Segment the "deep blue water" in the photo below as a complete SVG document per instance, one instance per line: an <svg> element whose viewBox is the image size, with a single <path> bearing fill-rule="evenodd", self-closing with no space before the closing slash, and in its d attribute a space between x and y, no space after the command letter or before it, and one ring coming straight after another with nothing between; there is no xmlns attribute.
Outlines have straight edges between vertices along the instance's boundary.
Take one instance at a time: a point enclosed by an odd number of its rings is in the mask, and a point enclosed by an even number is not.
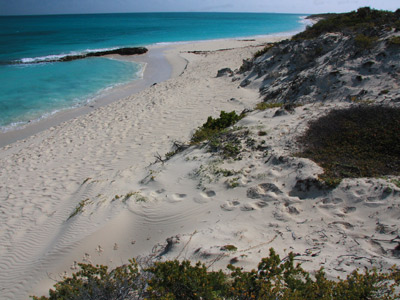
<svg viewBox="0 0 400 300"><path fill-rule="evenodd" d="M290 14L246 13L134 13L130 14L109 14L0 17L0 129L4 130L17 125L21 125L31 120L35 120L59 110L83 104L105 89L137 79L141 66L133 63L101 58L90 58L69 62L45 63L46 58L78 53L133 46L145 46L158 43L168 43L275 34L302 30L305 25L301 21L301 15Z"/></svg>

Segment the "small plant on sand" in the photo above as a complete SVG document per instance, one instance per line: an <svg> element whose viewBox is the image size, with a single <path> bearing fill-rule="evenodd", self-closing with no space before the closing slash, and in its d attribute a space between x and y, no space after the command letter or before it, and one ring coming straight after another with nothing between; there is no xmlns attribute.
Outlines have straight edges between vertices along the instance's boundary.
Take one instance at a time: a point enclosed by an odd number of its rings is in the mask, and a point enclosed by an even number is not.
<svg viewBox="0 0 400 300"><path fill-rule="evenodd" d="M369 177L380 177L386 175L400 175L400 108L380 106L354 106L346 109L335 110L309 124L309 128L303 136L299 138L299 142L303 145L304 149L299 155L313 160L324 169L324 173L320 178L333 186L337 185L344 178Z"/></svg>
<svg viewBox="0 0 400 300"><path fill-rule="evenodd" d="M82 182L82 186L83 185L88 182L88 181L92 179L92 178L89 177L87 178Z"/></svg>
<svg viewBox="0 0 400 300"><path fill-rule="evenodd" d="M258 133L258 136L266 136L267 134L267 132L262 130L258 131L257 135Z"/></svg>
<svg viewBox="0 0 400 300"><path fill-rule="evenodd" d="M234 177L236 178L233 178L229 180L226 182L227 186L227 187L232 189L237 187L241 184L239 184L239 179L241 178L237 177Z"/></svg>
<svg viewBox="0 0 400 300"><path fill-rule="evenodd" d="M124 196L122 201L125 203L126 203L132 196L136 203L137 202L147 202L148 199L139 192L137 190L136 192L132 192L128 193Z"/></svg>
<svg viewBox="0 0 400 300"><path fill-rule="evenodd" d="M236 246L232 245L226 245L220 248L222 249L220 250L225 251L229 251L234 252L238 250Z"/></svg>
<svg viewBox="0 0 400 300"><path fill-rule="evenodd" d="M90 201L89 199L85 199L85 200L80 201L77 206L76 206L74 210L68 218L68 220L72 218L78 214L82 212L86 204Z"/></svg>
<svg viewBox="0 0 400 300"><path fill-rule="evenodd" d="M267 44L264 48L258 51L254 54L254 58L260 57L261 56L268 52L268 50L269 50L273 47L274 47L275 44L273 43L269 44Z"/></svg>
<svg viewBox="0 0 400 300"><path fill-rule="evenodd" d="M228 113L224 112L226 111L221 111L219 118L215 119L211 117L208 117L207 122L197 129L193 135L191 142L193 144L197 144L205 140L209 140L224 129L225 129L233 125L245 116L243 114L237 115L235 111Z"/></svg>
<svg viewBox="0 0 400 300"><path fill-rule="evenodd" d="M281 103L273 103L265 102L261 102L256 105L255 109L263 111L263 110L275 108L279 108L283 106L283 104Z"/></svg>

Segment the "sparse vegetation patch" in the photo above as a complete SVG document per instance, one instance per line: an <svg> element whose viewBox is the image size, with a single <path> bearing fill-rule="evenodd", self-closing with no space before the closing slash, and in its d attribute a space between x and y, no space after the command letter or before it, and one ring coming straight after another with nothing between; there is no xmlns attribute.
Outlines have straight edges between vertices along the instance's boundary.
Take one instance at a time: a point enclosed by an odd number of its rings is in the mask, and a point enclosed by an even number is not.
<svg viewBox="0 0 400 300"><path fill-rule="evenodd" d="M82 212L86 204L90 201L89 199L85 199L85 200L80 201L77 206L76 206L74 210L69 217L68 220L72 218L78 214Z"/></svg>
<svg viewBox="0 0 400 300"><path fill-rule="evenodd" d="M279 108L283 106L283 103L273 103L265 102L261 102L257 104L255 108L262 111L268 109L275 108Z"/></svg>
<svg viewBox="0 0 400 300"><path fill-rule="evenodd" d="M324 174L320 177L329 184L336 185L344 178L367 177L377 177L387 175L400 175L400 108L380 106L354 106L350 108L331 111L328 115L310 123L308 131L298 140L305 148L299 155L313 160L324 168Z"/></svg>

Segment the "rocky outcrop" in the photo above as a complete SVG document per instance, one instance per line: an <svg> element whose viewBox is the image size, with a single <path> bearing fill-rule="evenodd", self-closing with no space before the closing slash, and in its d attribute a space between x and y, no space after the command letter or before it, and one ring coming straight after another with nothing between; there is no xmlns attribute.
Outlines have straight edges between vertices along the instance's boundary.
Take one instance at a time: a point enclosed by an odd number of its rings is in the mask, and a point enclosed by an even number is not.
<svg viewBox="0 0 400 300"><path fill-rule="evenodd" d="M142 47L129 47L127 48L120 48L109 50L100 51L83 53L58 57L48 57L48 58L29 61L29 64L36 63L60 62L64 62L87 58L90 57L99 57L107 55L114 55L114 54L126 56L127 55L138 55L146 53L149 49ZM25 62L20 61L16 61L11 64L22 64Z"/></svg>
<svg viewBox="0 0 400 300"><path fill-rule="evenodd" d="M96 57L115 54L126 56L127 55L135 55L147 53L148 49L143 47L132 47L130 48L121 48L110 50L94 52L90 52L82 54L76 55L69 55L61 58L57 61L68 61L86 58L89 57Z"/></svg>
<svg viewBox="0 0 400 300"><path fill-rule="evenodd" d="M219 70L218 70L216 78L217 77L228 76L232 77L233 75L233 71L229 68L224 68Z"/></svg>
<svg viewBox="0 0 400 300"><path fill-rule="evenodd" d="M245 61L241 69L242 76L241 87L249 86L258 87L265 101L283 103L304 103L318 101L334 101L338 100L363 101L400 101L400 46L396 41L400 40L400 33L392 29L384 28L373 33L373 38L368 37L372 33L360 34L352 34L341 32L323 34L316 38L308 40L288 40L278 43L264 54L249 61Z"/></svg>

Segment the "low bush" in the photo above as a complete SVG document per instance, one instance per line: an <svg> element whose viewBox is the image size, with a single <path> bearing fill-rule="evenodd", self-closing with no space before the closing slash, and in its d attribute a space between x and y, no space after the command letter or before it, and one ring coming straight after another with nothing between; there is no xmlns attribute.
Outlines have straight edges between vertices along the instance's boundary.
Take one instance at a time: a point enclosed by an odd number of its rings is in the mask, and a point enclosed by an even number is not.
<svg viewBox="0 0 400 300"><path fill-rule="evenodd" d="M193 267L189 261L180 262L175 260L176 261L159 262L149 269L149 272L153 274L153 278L149 281L148 294L148 299L221 299L227 292L228 285L227 284L226 275L221 271L213 272L209 272L204 264L198 263Z"/></svg>
<svg viewBox="0 0 400 300"><path fill-rule="evenodd" d="M139 269L136 262L132 260L129 264L108 272L107 267L81 264L81 271L57 283L54 290L50 290L50 297L31 297L35 300L103 300L164 299L172 300L197 299L218 299L247 300L255 299L266 300L310 300L377 299L383 299L390 300L399 299L400 271L393 267L389 273L380 273L375 270L367 270L362 274L356 270L345 278L334 281L327 279L322 268L313 276L302 268L300 264L294 264L295 256L292 252L282 260L271 247L269 257L262 259L258 266L257 270L245 271L241 268L229 265L230 274L226 274L221 271L209 271L204 264L198 263L193 267L189 261L176 261L156 262L151 267Z"/></svg>
<svg viewBox="0 0 400 300"><path fill-rule="evenodd" d="M191 144L196 144L206 140L209 140L218 133L227 128L233 125L245 116L243 114L237 115L235 111L228 113L224 111L220 111L220 117L216 119L212 118L213 117L208 117L207 122L202 125L201 127L196 130L191 139Z"/></svg>
<svg viewBox="0 0 400 300"><path fill-rule="evenodd" d="M49 297L44 296L40 297L32 296L33 300L95 300L128 299L143 299L140 291L142 290L140 274L136 261L131 260L129 264L118 267L110 272L107 267L102 265L79 264L80 270L74 274L55 284L53 289L49 290ZM131 298L134 293L138 298Z"/></svg>
<svg viewBox="0 0 400 300"><path fill-rule="evenodd" d="M303 151L297 155L311 159L320 165L325 170L321 178L335 187L343 178L368 177L377 177L387 175L400 175L400 108L380 106L354 106L350 108L335 110L320 118L310 123L307 132L297 140L303 147Z"/></svg>

